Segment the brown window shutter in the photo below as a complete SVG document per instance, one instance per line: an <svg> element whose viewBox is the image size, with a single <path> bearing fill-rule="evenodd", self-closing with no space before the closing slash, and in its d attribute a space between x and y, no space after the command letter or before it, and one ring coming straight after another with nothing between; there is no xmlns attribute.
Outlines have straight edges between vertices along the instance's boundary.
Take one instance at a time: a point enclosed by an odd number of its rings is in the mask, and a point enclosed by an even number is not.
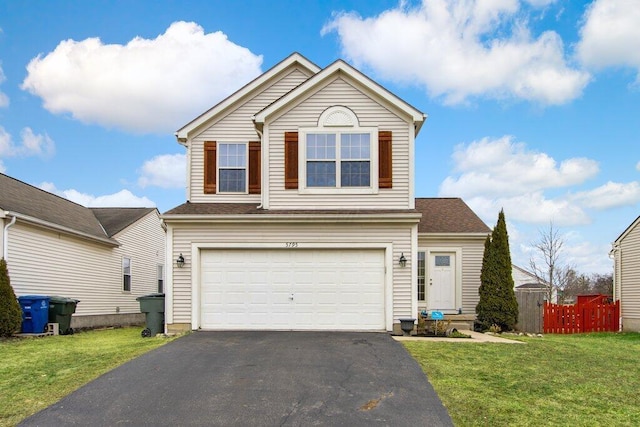
<svg viewBox="0 0 640 427"><path fill-rule="evenodd" d="M249 142L248 176L249 194L261 194L261 145L259 141L255 141L253 142Z"/></svg>
<svg viewBox="0 0 640 427"><path fill-rule="evenodd" d="M204 194L216 194L216 179L217 175L216 152L216 141L208 141L204 143Z"/></svg>
<svg viewBox="0 0 640 427"><path fill-rule="evenodd" d="M298 189L298 132L285 132L285 189Z"/></svg>
<svg viewBox="0 0 640 427"><path fill-rule="evenodd" d="M392 188L392 131L378 131L379 165L379 180L378 184L379 188Z"/></svg>

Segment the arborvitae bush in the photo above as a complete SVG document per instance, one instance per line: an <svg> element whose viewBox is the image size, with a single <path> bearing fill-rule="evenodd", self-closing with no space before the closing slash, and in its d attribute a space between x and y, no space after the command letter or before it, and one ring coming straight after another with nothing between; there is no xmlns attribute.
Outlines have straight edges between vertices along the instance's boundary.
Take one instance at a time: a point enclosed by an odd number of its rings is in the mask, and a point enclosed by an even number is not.
<svg viewBox="0 0 640 427"><path fill-rule="evenodd" d="M499 214L498 221L491 235L487 236L481 272L481 285L479 289L480 300L476 307L477 319L479 325L482 330L498 327L502 331L513 330L518 320L518 306L514 290L514 285L507 229L503 210Z"/></svg>
<svg viewBox="0 0 640 427"><path fill-rule="evenodd" d="M10 282L6 261L2 258L0 261L0 336L5 337L11 336L13 333L18 332L21 326L22 318L22 314L20 306Z"/></svg>

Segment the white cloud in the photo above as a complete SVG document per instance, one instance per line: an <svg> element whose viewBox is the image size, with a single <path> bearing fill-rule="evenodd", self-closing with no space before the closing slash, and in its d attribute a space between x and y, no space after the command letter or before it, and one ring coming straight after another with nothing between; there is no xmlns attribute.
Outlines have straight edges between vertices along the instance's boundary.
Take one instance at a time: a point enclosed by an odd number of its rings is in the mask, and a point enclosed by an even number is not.
<svg viewBox="0 0 640 427"><path fill-rule="evenodd" d="M548 199L540 190L509 197L496 197L496 198L480 196L465 199L466 203L482 218L489 224L492 217L496 217L500 209L504 209L506 215L510 220L524 223L545 225L551 221L560 226L568 226L589 224L591 220L581 207L567 198Z"/></svg>
<svg viewBox="0 0 640 427"><path fill-rule="evenodd" d="M322 30L323 35L333 31L338 34L344 55L360 67L367 66L383 78L404 83L424 85L431 96L443 98L446 104L464 103L471 97L516 98L549 105L565 103L579 96L590 79L587 73L571 67L565 59L563 43L559 35L551 31L544 32L536 38L531 35L526 16L522 16L519 0L496 0L491 2L476 0L423 0L421 6L412 8L402 1L398 7L386 11L375 17L363 18L354 13L338 13ZM538 0L529 3L542 6L551 2Z"/></svg>
<svg viewBox="0 0 640 427"><path fill-rule="evenodd" d="M86 207L156 207L155 203L146 197L137 197L128 190L124 189L112 194L99 196L95 196L90 194L82 193L74 189L62 190L58 190L54 184L49 182L44 182L38 186L44 190L58 195Z"/></svg>
<svg viewBox="0 0 640 427"><path fill-rule="evenodd" d="M105 44L98 38L90 38L80 41L70 40L62 41L50 54L36 56L27 66L28 74L21 87L42 98L46 109L55 114L70 113L74 118L84 122L119 128L127 131L164 133L175 130L259 74L262 58L228 40L223 32L205 34L202 27L192 22L175 22L165 32L154 39L134 38L125 45Z"/></svg>
<svg viewBox="0 0 640 427"><path fill-rule="evenodd" d="M577 46L577 55L585 65L598 69L611 66L628 66L636 69L638 73L636 82L640 83L640 5L637 0L596 0L590 6L584 15L584 24L580 30L581 39Z"/></svg>
<svg viewBox="0 0 640 427"><path fill-rule="evenodd" d="M42 134L35 134L31 128L27 127L23 128L20 134L21 140L19 144L15 144L11 135L0 125L0 157L19 157L38 156L44 158L50 158L55 152L55 143L46 133Z"/></svg>
<svg viewBox="0 0 640 427"><path fill-rule="evenodd" d="M592 190L577 193L571 197L574 201L578 202L584 206L601 210L624 206L633 206L640 203L640 182L621 183L617 183L609 181L605 184Z"/></svg>
<svg viewBox="0 0 640 427"><path fill-rule="evenodd" d="M156 186L162 188L184 188L186 176L186 156L183 154L168 154L166 155L160 155L155 157L150 160L145 161L141 168L141 175L138 180L138 184L143 188L150 186Z"/></svg>
<svg viewBox="0 0 640 427"><path fill-rule="evenodd" d="M554 222L554 227L559 233L559 237L563 242L560 262L564 265L576 268L578 272L589 274L595 273L604 274L611 273L613 265L611 259L607 256L611 247L609 243L603 243L597 244L585 239L581 233L576 231L567 231L561 228L557 228ZM517 265L528 267L530 259L539 257L539 250L532 246L541 240L540 232L548 232L548 223L537 229L529 228L527 237L523 236L518 242L511 246L512 250L512 255L515 259L514 261Z"/></svg>
<svg viewBox="0 0 640 427"><path fill-rule="evenodd" d="M640 163L639 161L636 165L636 170L640 171Z"/></svg>
<svg viewBox="0 0 640 427"><path fill-rule="evenodd" d="M0 92L0 108L7 107L9 104L9 97L1 91ZM0 65L0 84L7 80L6 79L2 68Z"/></svg>
<svg viewBox="0 0 640 427"><path fill-rule="evenodd" d="M9 156L14 150L14 148L11 135L0 125L0 156Z"/></svg>
<svg viewBox="0 0 640 427"><path fill-rule="evenodd" d="M21 154L25 156L37 155L43 157L49 157L53 155L55 151L55 145L53 140L46 134L34 134L31 128L27 127L21 131L22 146L17 149Z"/></svg>
<svg viewBox="0 0 640 427"><path fill-rule="evenodd" d="M557 0L525 0L525 2L535 7L545 7L549 5L557 2Z"/></svg>
<svg viewBox="0 0 640 427"><path fill-rule="evenodd" d="M461 175L447 177L441 185L439 192L441 196L472 197L480 195L484 197L508 197L538 191L543 189L565 187L581 183L597 174L599 169L597 162L584 158L572 158L564 160L558 165L554 159L545 153L541 153L526 149L526 144L515 142L510 135L494 140L487 138L466 145L462 144L456 147L452 156L455 163L454 170Z"/></svg>
<svg viewBox="0 0 640 427"><path fill-rule="evenodd" d="M442 183L439 190L439 196L461 197L489 224L503 207L509 220L532 224L547 224L552 221L560 226L588 224L591 220L581 204L567 194L552 198L545 195L544 190L562 188L579 184L596 175L599 170L597 162L584 158L571 158L558 162L547 154L528 149L525 143L515 142L511 135L496 139L485 138L468 144L457 145L452 155L454 175L447 177Z"/></svg>

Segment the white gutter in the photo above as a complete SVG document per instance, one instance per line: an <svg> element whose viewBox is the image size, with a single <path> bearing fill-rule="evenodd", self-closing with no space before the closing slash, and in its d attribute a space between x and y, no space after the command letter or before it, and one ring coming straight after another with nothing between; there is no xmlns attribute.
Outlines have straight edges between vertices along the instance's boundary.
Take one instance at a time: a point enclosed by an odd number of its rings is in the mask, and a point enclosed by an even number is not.
<svg viewBox="0 0 640 427"><path fill-rule="evenodd" d="M204 222L208 223L243 222L255 222L259 221L280 222L333 222L337 221L342 222L407 222L412 223L419 222L422 215L421 213L386 213L380 216L382 214L265 214L258 213L254 214L239 214L225 215L203 214L189 214L161 215L162 219L167 222Z"/></svg>
<svg viewBox="0 0 640 427"><path fill-rule="evenodd" d="M7 262L8 258L8 229L15 224L15 223L17 219L15 215L13 215L11 221L7 224L5 225L3 235L3 257ZM9 216L9 212L5 212L5 216Z"/></svg>
<svg viewBox="0 0 640 427"><path fill-rule="evenodd" d="M465 232L461 233L451 232L440 232L436 233L428 232L419 232L418 235L420 238L427 239L450 240L456 240L468 238L479 239L486 239L486 236L491 234L491 232Z"/></svg>
<svg viewBox="0 0 640 427"><path fill-rule="evenodd" d="M74 236L108 245L114 247L121 246L116 240L105 237L104 238L56 224L33 217L13 212L5 212L5 215L11 215L14 219L18 218L32 224Z"/></svg>

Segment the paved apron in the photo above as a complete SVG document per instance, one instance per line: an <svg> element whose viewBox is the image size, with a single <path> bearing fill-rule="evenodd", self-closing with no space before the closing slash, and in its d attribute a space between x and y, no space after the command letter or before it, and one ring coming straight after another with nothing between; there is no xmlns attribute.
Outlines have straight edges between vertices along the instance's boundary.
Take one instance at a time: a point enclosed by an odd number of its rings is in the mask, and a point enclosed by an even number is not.
<svg viewBox="0 0 640 427"><path fill-rule="evenodd" d="M399 343L386 333L318 332L195 332L175 340L113 370L24 421L22 426L59 426L63 425L104 426L125 425L218 426L306 426L313 425L356 426L386 425L391 426L451 426L453 422L419 366Z"/></svg>

